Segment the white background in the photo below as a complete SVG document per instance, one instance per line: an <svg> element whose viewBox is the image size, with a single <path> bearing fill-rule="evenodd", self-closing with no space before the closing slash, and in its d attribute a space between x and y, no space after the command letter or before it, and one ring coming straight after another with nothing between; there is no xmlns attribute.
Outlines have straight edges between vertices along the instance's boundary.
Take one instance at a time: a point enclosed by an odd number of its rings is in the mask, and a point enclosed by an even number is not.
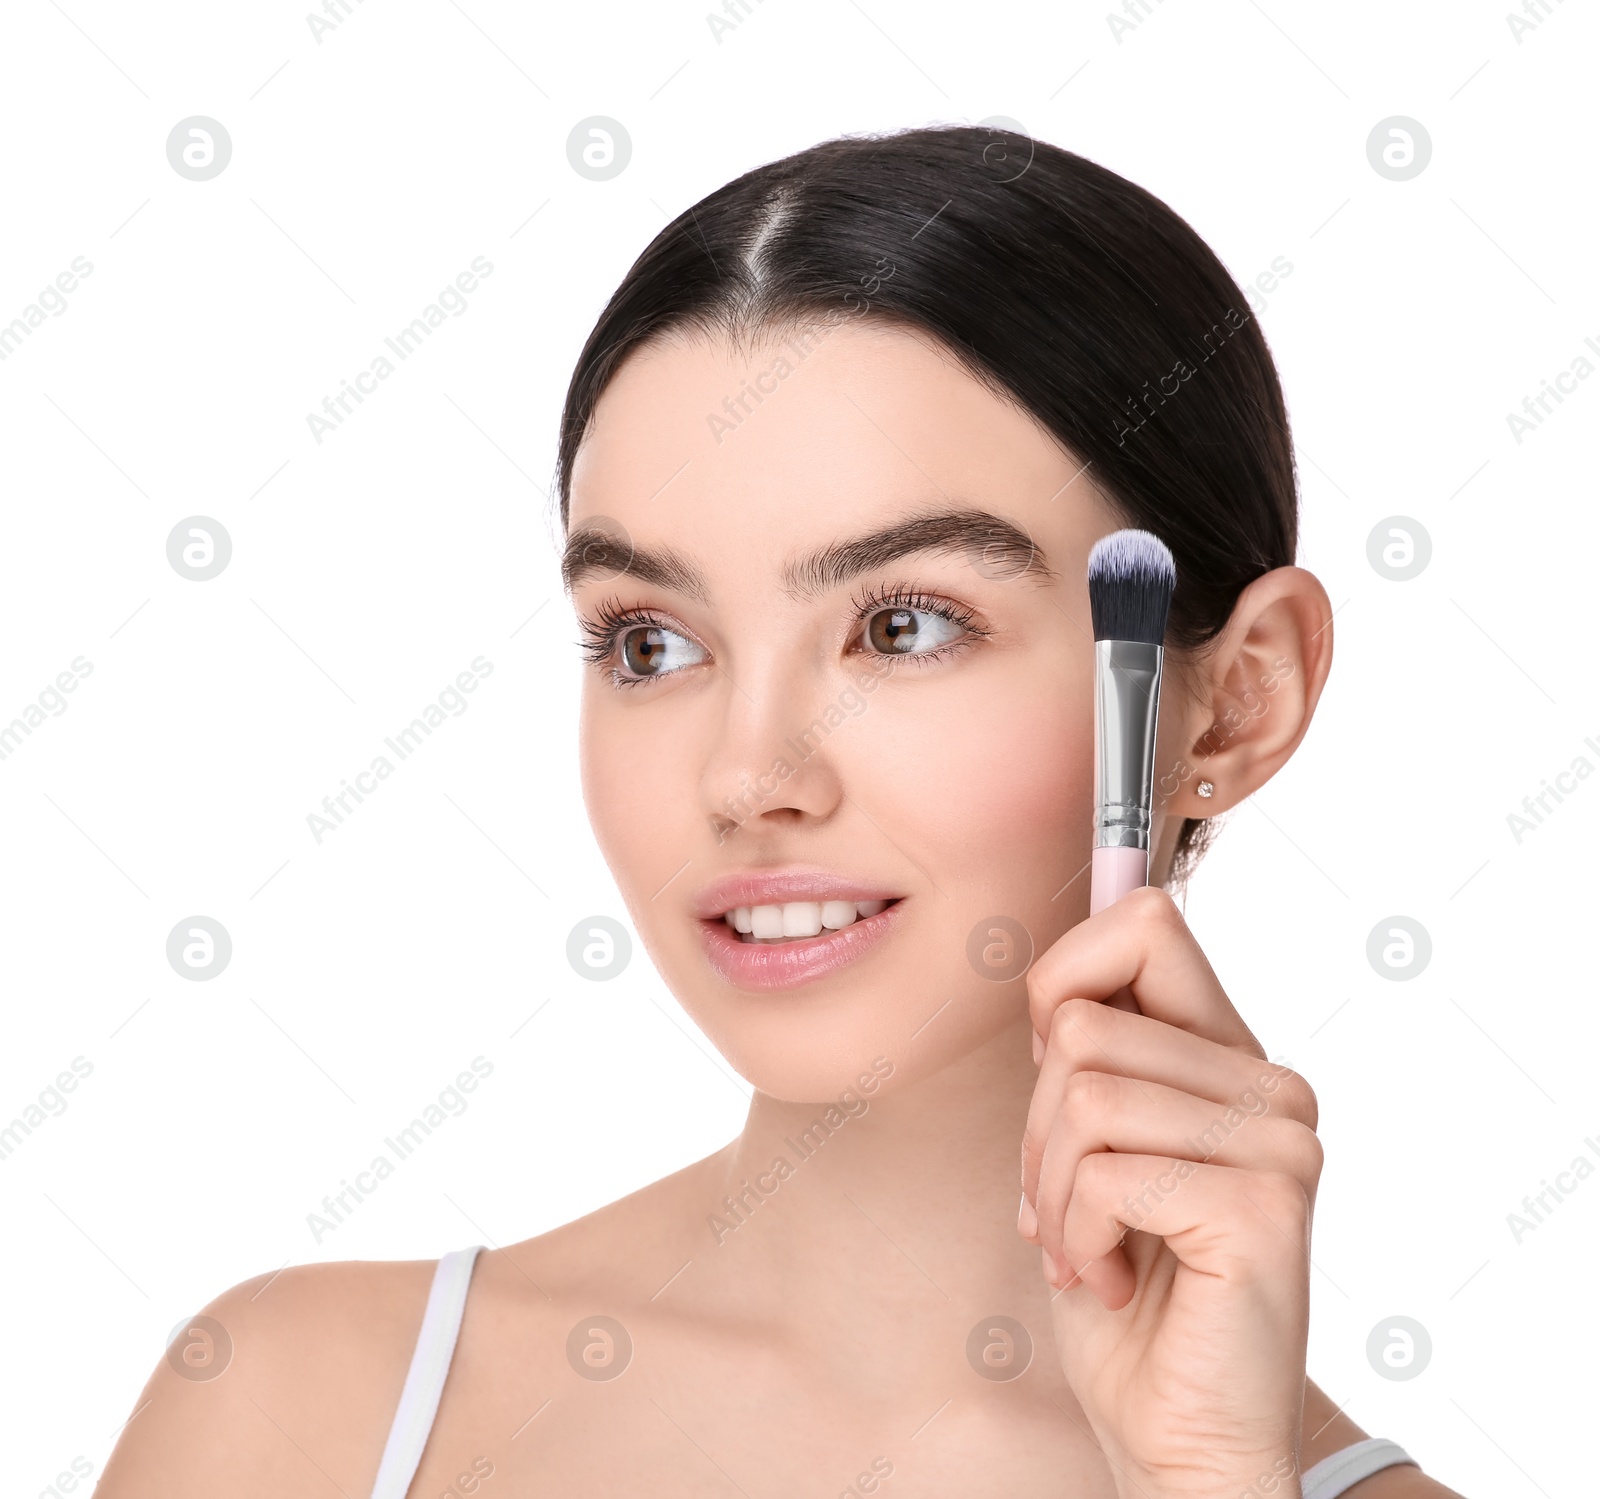
<svg viewBox="0 0 1600 1499"><path fill-rule="evenodd" d="M1499 4L1160 0L1118 41L1098 4L937 11L909 0L760 0L719 43L696 3L529 7L498 0L366 0L318 43L295 4L122 6L102 0L20 0L6 8L1 324L82 255L94 270L0 365L0 724L82 655L94 670L0 766L6 1044L0 1050L0 1126L81 1055L94 1071L0 1166L4 1238L4 1483L34 1495L80 1455L99 1470L174 1325L226 1286L288 1262L418 1257L540 1233L706 1154L739 1130L748 1090L695 1031L642 956L608 985L575 975L564 942L581 917L625 913L584 821L575 765L576 629L559 587L548 498L560 401L580 344L626 267L668 218L743 170L838 134L1003 115L1148 187L1192 223L1243 284L1281 255L1293 265L1259 313L1287 389L1304 495L1302 556L1337 604L1335 668L1314 728L1290 767L1232 819L1190 894L1189 916L1245 1018L1318 1088L1328 1160L1317 1216L1310 1372L1370 1432L1391 1435L1467 1496L1563 1495L1592 1486L1597 1180L1587 1180L1518 1244L1506 1216L1600 1138L1592 872L1600 778L1585 781L1519 844L1506 817L1600 738L1591 654L1597 380L1585 381L1519 444L1506 417L1596 342L1594 12L1562 1L1518 42ZM494 1068L469 1105L319 1244L306 1217L478 1055ZM305 819L479 655L494 669L455 716L319 846ZM479 255L494 269L421 349L319 445L305 419ZM227 927L234 956L211 982L187 982L165 960L168 931L198 913ZM1365 1356L1368 1331L1398 1313L1429 1329L1433 1361L1412 1381L1381 1379ZM1425 925L1434 955L1419 977L1390 983L1367 963L1367 933L1395 913ZM588 182L567 163L568 132L597 113L626 125L633 158L612 181ZM168 165L167 134L190 114L220 120L234 144L226 171L194 183ZM166 560L167 533L194 514L226 526L234 556L212 582L183 579ZM1421 522L1434 553L1419 577L1395 583L1368 563L1367 535L1393 514ZM1368 133L1393 114L1424 124L1433 158L1411 181L1389 181L1368 163Z"/></svg>

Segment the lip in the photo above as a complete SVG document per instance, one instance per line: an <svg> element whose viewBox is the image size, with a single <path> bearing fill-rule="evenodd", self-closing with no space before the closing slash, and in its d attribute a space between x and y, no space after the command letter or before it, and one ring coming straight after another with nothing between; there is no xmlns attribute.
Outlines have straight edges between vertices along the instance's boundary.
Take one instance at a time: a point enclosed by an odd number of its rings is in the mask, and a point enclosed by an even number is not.
<svg viewBox="0 0 1600 1499"><path fill-rule="evenodd" d="M906 893L878 883L860 881L816 867L789 866L782 869L748 870L725 875L701 888L694 897L693 914L702 919L718 918L740 906L779 905L792 902L863 901L877 900L898 901Z"/></svg>
<svg viewBox="0 0 1600 1499"><path fill-rule="evenodd" d="M893 903L873 916L859 918L850 926L818 936L771 944L742 942L720 915L701 918L698 923L709 962L725 981L744 990L770 991L798 987L834 972L877 948L895 929L905 898L893 898ZM892 897L868 893L855 898L841 895L831 898L888 899ZM751 904L776 904L780 901L755 899ZM805 895L793 895L789 899L805 899Z"/></svg>

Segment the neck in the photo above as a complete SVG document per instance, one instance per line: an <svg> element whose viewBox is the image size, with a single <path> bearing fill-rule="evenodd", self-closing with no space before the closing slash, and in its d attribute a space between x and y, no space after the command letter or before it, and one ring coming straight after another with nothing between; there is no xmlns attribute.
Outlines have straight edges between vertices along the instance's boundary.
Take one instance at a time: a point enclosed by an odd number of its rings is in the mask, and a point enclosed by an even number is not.
<svg viewBox="0 0 1600 1499"><path fill-rule="evenodd" d="M1050 1293L1039 1269L1039 1250L1017 1235L1021 1142L1037 1072L1031 1060L1030 1029L1024 1017L943 1071L887 1094L862 1094L851 1104L785 1102L756 1091L741 1136L706 1162L720 1297L748 1298L766 1320L792 1321L796 1339L833 1338L839 1325L861 1328L892 1321L902 1341L918 1318L931 1320L938 1338L948 1338L948 1320L998 1314L1041 1318Z"/></svg>

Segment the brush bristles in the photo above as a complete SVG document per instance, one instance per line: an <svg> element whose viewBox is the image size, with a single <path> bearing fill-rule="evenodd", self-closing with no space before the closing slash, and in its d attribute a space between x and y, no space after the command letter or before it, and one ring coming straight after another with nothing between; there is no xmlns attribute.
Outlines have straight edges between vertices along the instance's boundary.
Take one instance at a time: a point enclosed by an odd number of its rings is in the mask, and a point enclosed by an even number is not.
<svg viewBox="0 0 1600 1499"><path fill-rule="evenodd" d="M1174 560L1167 546L1150 532L1128 528L1109 534L1095 544L1088 558L1088 580L1094 638L1144 642L1157 645L1163 644L1176 577Z"/></svg>

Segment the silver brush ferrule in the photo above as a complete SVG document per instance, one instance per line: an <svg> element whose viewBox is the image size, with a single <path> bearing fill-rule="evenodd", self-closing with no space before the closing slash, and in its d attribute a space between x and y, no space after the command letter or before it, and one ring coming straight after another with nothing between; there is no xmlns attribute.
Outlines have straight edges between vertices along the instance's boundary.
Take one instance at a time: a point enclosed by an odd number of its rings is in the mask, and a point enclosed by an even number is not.
<svg viewBox="0 0 1600 1499"><path fill-rule="evenodd" d="M1095 750L1096 822L1094 846L1149 849L1154 761L1163 647L1142 642L1103 639L1096 642Z"/></svg>

